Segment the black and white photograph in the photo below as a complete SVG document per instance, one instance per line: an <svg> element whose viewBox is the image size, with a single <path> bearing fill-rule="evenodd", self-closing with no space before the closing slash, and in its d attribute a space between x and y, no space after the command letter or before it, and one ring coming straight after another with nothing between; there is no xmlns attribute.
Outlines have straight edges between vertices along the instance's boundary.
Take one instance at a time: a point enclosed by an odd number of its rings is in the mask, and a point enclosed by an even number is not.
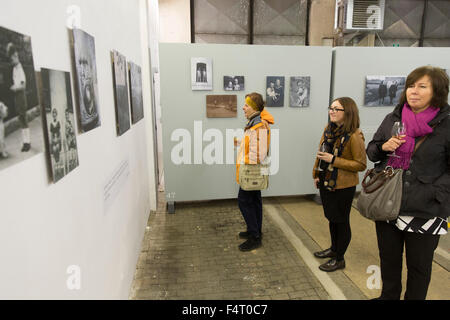
<svg viewBox="0 0 450 320"><path fill-rule="evenodd" d="M237 95L206 95L207 115L208 118L224 118L237 117Z"/></svg>
<svg viewBox="0 0 450 320"><path fill-rule="evenodd" d="M132 123L135 124L144 117L143 107L142 84L141 67L132 62L128 62L129 74L130 94L131 100L131 113Z"/></svg>
<svg viewBox="0 0 450 320"><path fill-rule="evenodd" d="M310 104L310 76L298 76L296 77L290 77L290 107L308 107Z"/></svg>
<svg viewBox="0 0 450 320"><path fill-rule="evenodd" d="M46 116L47 137L48 141L49 153L53 179L55 183L79 166L74 113L71 88L70 73L62 71L41 68L42 90L42 103Z"/></svg>
<svg viewBox="0 0 450 320"><path fill-rule="evenodd" d="M212 79L212 58L207 58L197 57L195 58L191 58L191 82L192 90L213 90Z"/></svg>
<svg viewBox="0 0 450 320"><path fill-rule="evenodd" d="M285 76L268 76L266 80L266 106L271 107L284 107L284 96Z"/></svg>
<svg viewBox="0 0 450 320"><path fill-rule="evenodd" d="M111 53L113 60L113 76L115 103L116 119L117 133L119 136L126 132L130 127L130 115L128 97L127 74L127 64L125 56L116 51L112 51Z"/></svg>
<svg viewBox="0 0 450 320"><path fill-rule="evenodd" d="M95 44L95 38L80 29L73 29L73 39L74 61L76 75L75 82L77 90L78 105L80 118L79 120L82 133L83 132L87 132L101 125L100 116L96 61Z"/></svg>
<svg viewBox="0 0 450 320"><path fill-rule="evenodd" d="M394 106L398 104L402 93L404 89L406 80L406 76L366 76L365 96L364 105L367 106Z"/></svg>
<svg viewBox="0 0 450 320"><path fill-rule="evenodd" d="M41 110L39 102L34 64L31 41L31 37L2 27L0 27L0 170L20 162L44 151L45 147L43 134Z"/></svg>
<svg viewBox="0 0 450 320"><path fill-rule="evenodd" d="M224 76L224 90L227 91L242 91L245 89L244 82L244 76Z"/></svg>

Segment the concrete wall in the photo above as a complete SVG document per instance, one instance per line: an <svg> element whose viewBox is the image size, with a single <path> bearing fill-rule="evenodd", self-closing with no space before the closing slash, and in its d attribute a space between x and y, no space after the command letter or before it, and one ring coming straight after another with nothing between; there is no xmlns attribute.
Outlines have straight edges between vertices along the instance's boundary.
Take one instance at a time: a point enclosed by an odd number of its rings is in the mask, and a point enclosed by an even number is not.
<svg viewBox="0 0 450 320"><path fill-rule="evenodd" d="M159 0L160 24L160 42L191 43L190 18L190 0Z"/></svg>
<svg viewBox="0 0 450 320"><path fill-rule="evenodd" d="M335 0L312 0L311 3L309 21L309 46L319 46L323 45L323 38L334 38L333 30L334 32L335 8Z"/></svg>

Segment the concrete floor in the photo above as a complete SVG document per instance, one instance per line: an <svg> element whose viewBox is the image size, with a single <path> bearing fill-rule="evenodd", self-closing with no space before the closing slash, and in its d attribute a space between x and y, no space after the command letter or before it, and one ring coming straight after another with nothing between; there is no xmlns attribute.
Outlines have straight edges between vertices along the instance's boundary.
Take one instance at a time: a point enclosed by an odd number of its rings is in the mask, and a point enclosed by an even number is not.
<svg viewBox="0 0 450 320"><path fill-rule="evenodd" d="M376 270L379 263L374 224L353 209L351 213L352 240L346 254L346 269L327 274L319 270L317 266L325 261L313 257L312 252L330 247L328 222L323 215L322 207L307 196L264 198L263 246L251 252L240 252L237 247L242 241L236 234L246 228L235 199L186 203L176 203L176 214L166 214L164 199L162 195L157 212L151 213L142 245L142 249L129 299L171 299L182 300L205 299L306 299L310 300L329 299L339 299L362 300L378 297L381 291L371 270ZM450 279L448 270L443 267L443 259L440 263L433 263L433 273L427 299L450 299ZM440 245L444 256L449 250ZM440 240L445 245L448 237L444 236ZM406 277L406 270L404 270L404 284Z"/></svg>
<svg viewBox="0 0 450 320"><path fill-rule="evenodd" d="M343 272L364 294L368 298L374 298L380 295L381 289L369 289L367 283L369 278L373 273L367 273L369 266L379 266L379 260L377 243L375 229L375 224L371 221L364 218L353 208L351 212L351 219L352 239L346 254L346 267ZM328 222L324 216L322 207L306 197L277 198L280 203L305 230L323 250L330 246ZM428 293L427 299L431 300L450 299L450 276L449 271L439 264L435 262L433 265L432 277ZM440 250L449 250L443 248L443 244L448 245L448 236L441 236ZM403 279L403 287L405 290L406 282L406 262L404 258Z"/></svg>

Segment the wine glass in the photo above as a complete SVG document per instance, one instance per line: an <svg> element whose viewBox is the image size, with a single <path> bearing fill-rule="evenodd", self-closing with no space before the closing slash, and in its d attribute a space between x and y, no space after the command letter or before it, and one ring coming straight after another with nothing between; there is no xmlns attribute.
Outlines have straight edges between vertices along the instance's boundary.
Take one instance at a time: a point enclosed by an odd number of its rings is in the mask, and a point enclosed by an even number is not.
<svg viewBox="0 0 450 320"><path fill-rule="evenodd" d="M392 137L397 137L395 138L401 139L406 136L406 128L405 123L398 121L396 122L394 122L391 132ZM399 157L399 156L395 154L395 149L392 154L389 154L389 156L395 157Z"/></svg>
<svg viewBox="0 0 450 320"><path fill-rule="evenodd" d="M326 148L325 143L324 141L320 146L319 151L322 152L326 152ZM318 166L318 171L324 171L321 167L321 161L323 160L319 159Z"/></svg>

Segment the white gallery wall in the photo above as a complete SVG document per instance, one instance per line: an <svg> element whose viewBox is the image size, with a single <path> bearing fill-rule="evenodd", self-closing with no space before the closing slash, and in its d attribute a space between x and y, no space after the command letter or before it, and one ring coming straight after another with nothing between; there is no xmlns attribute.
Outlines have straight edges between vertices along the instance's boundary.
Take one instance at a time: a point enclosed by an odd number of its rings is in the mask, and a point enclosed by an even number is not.
<svg viewBox="0 0 450 320"><path fill-rule="evenodd" d="M148 70L148 34L142 34L142 30L147 28L146 0L43 0L37 1L15 0L0 2L0 26L31 36L35 69L44 68L71 71L71 57L68 33L66 22L74 15L66 10L72 5L79 7L81 28L95 38L98 79L99 103L101 126L88 132L77 135L79 159L79 167L55 184L50 181L44 153L0 171L0 299L127 299L129 293L149 212L157 206L152 154L153 141L151 123L150 74ZM115 49L143 68L144 118L121 136L117 136L110 51ZM105 196L105 186L114 179L115 174L117 179L108 201Z"/></svg>

